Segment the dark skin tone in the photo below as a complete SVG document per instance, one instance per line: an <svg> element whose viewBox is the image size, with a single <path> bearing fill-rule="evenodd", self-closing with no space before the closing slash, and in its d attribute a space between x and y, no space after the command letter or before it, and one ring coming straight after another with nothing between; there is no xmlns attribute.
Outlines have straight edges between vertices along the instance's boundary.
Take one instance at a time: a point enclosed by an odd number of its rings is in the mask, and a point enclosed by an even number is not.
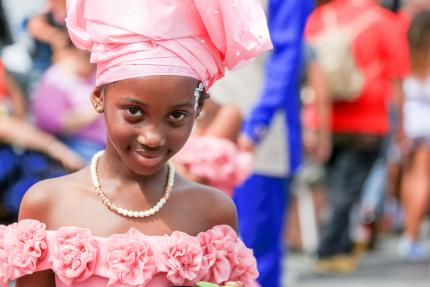
<svg viewBox="0 0 430 287"><path fill-rule="evenodd" d="M184 145L190 133L198 111L194 111L194 99L193 92L199 81L190 78L177 76L155 76L150 77L124 80L107 86L103 89L96 89L92 96L92 104L103 107L108 133L106 152L99 162L98 169L98 176L103 190L112 201L122 207L132 210L143 210L153 207L163 195L167 174L166 161ZM193 183L176 174L172 196L160 211L147 219L130 219L112 212L105 207L98 197L92 186L89 168L87 167L77 172L63 177L43 181L35 185L26 193L21 206L19 219L32 218L44 222L50 230L71 225L90 229L93 235L105 237L117 233L125 233L131 228L135 228L147 235L159 235L170 234L177 229L193 236L216 225L226 224L237 230L236 210L230 198L223 193L211 188ZM53 272L49 270L24 277L17 281L17 287L37 286L42 287L55 286Z"/></svg>

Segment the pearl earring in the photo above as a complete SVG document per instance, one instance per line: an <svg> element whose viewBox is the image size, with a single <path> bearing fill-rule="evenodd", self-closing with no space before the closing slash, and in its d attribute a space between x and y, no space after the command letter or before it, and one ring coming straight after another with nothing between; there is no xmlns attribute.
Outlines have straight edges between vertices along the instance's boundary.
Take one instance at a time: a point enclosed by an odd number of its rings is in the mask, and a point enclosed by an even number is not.
<svg viewBox="0 0 430 287"><path fill-rule="evenodd" d="M98 105L96 105L95 108L96 111L100 113L103 112L103 107L102 107Z"/></svg>

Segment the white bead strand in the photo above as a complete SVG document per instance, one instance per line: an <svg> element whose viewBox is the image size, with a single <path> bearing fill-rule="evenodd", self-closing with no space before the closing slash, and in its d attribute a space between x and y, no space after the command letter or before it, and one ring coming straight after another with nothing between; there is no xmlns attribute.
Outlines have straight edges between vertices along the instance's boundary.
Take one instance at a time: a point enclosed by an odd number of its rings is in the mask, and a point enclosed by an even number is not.
<svg viewBox="0 0 430 287"><path fill-rule="evenodd" d="M175 170L174 165L170 162L167 163L168 167L167 183L165 189L163 197L151 208L143 211L137 211L125 209L118 206L111 202L111 201L103 191L100 184L98 177L98 173L97 169L99 160L104 153L103 150L96 153L93 157L91 161L90 170L92 184L99 197L105 206L112 211L120 215L132 218L143 218L151 216L157 213L165 205L167 201L170 197L173 189L175 176Z"/></svg>

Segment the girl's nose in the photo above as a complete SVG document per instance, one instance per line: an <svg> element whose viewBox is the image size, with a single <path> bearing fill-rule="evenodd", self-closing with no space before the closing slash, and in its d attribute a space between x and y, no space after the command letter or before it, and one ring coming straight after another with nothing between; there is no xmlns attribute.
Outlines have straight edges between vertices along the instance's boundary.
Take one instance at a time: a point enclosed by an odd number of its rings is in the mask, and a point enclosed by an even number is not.
<svg viewBox="0 0 430 287"><path fill-rule="evenodd" d="M158 147L165 145L165 138L161 131L155 128L146 126L143 130L137 139L138 143L142 145L155 148Z"/></svg>

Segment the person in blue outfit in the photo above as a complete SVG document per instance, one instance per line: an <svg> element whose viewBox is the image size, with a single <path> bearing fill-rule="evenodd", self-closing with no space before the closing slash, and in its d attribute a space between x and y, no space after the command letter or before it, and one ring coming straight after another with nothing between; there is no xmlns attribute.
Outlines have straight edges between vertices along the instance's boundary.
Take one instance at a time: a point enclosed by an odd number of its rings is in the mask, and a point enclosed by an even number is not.
<svg viewBox="0 0 430 287"><path fill-rule="evenodd" d="M260 274L259 281L263 287L274 287L281 286L282 238L282 232L284 224L284 216L288 199L288 187L291 177L298 168L301 162L301 142L299 84L302 65L301 61L302 57L303 32L307 17L315 6L314 0L269 0L268 4L269 26L274 50L267 61L263 89L259 99L252 109L245 123L239 141L240 147L246 150L252 150L261 144L265 145L269 138L262 142L269 130L274 116L280 112L284 128L278 135L283 135L285 158L285 168L271 173L269 164L266 169L255 169L254 173L240 186L235 190L234 199L238 210L240 235L247 246L252 248L256 257ZM276 151L271 150L272 157Z"/></svg>

